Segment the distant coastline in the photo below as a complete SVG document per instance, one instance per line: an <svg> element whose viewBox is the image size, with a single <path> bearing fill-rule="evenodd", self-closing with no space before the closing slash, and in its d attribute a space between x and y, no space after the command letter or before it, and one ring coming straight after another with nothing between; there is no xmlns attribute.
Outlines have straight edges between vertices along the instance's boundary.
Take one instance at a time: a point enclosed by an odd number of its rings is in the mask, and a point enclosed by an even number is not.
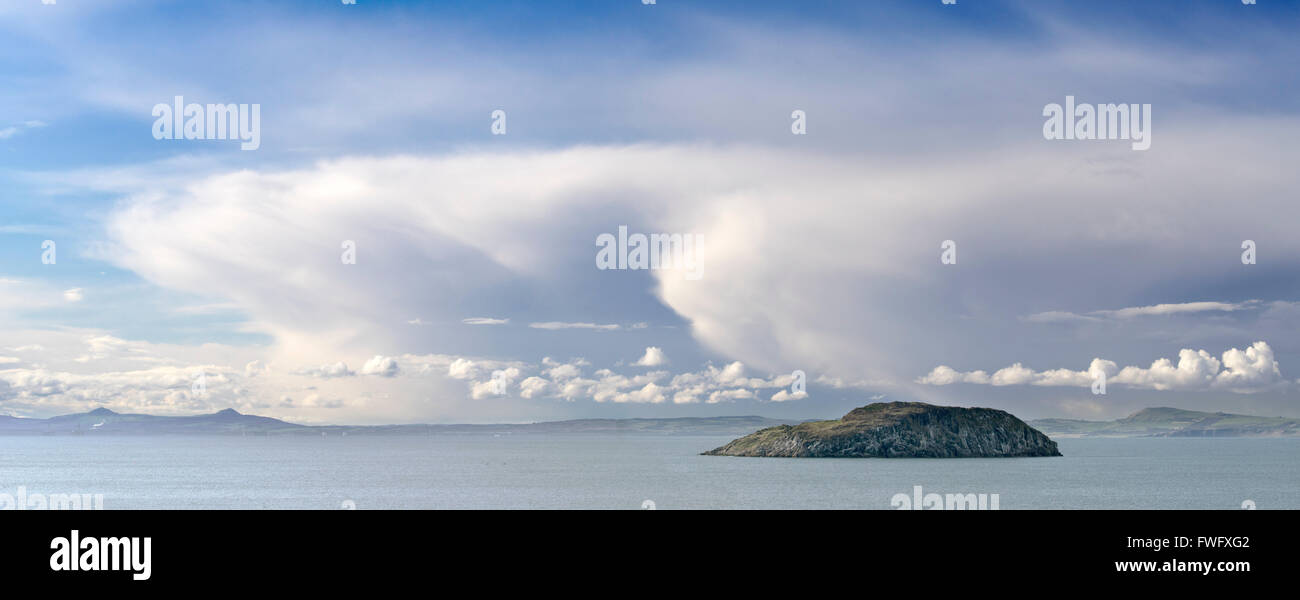
<svg viewBox="0 0 1300 600"><path fill-rule="evenodd" d="M566 433L622 433L694 435L738 435L773 426L797 423L801 421L748 416L603 419L584 419L516 424L412 424L361 426L339 425L303 425L268 417L243 414L230 408L209 414L189 416L164 416L115 412L103 407L87 412L44 418L0 417L0 435L326 435L396 435Z"/></svg>
<svg viewBox="0 0 1300 600"><path fill-rule="evenodd" d="M1052 437L1289 437L1300 436L1300 419L1280 417L1262 417L1218 412L1214 413L1162 407L1144 409L1123 418L1111 421L1094 421L1067 419L1042 419L1027 421L1030 425Z"/></svg>
<svg viewBox="0 0 1300 600"><path fill-rule="evenodd" d="M229 409L207 414L188 416L165 416L116 412L103 407L91 411L44 418L31 418L0 415L0 435L142 435L165 434L220 435L389 435L567 433L632 433L674 435L746 435L762 429L784 425L798 425L812 420L770 418L758 416L582 419L506 424L303 425L269 417L245 414ZM1106 421L1054 418L1027 420L1028 425L1054 438L1101 437L1300 437L1300 418L1266 417L1156 407L1144 409L1121 419Z"/></svg>

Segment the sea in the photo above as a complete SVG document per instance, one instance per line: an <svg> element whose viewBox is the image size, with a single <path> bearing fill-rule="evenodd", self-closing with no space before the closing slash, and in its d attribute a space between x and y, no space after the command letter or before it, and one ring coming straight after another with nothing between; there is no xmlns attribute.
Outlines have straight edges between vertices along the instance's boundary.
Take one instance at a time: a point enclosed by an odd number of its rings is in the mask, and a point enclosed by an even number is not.
<svg viewBox="0 0 1300 600"><path fill-rule="evenodd" d="M658 509L895 509L900 495L916 498L927 494L996 494L998 509L1300 509L1300 439L1058 438L1063 457L978 459L803 459L700 456L700 452L723 445L735 436L627 434L450 434L425 436L155 436L0 436L0 508L32 508L59 494L94 497L104 509Z"/></svg>

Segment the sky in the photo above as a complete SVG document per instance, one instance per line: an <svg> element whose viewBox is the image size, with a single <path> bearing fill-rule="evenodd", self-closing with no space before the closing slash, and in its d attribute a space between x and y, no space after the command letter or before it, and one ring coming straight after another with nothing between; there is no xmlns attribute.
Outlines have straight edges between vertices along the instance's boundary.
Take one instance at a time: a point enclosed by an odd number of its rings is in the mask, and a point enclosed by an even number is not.
<svg viewBox="0 0 1300 600"><path fill-rule="evenodd" d="M121 412L196 414L228 408L304 423L453 423L754 414L787 418L833 418L868 402L893 400L1001 408L1021 417L1117 418L1148 406L1300 417L1300 175L1299 2L862 2L530 2L7 0L0 3L0 414L41 417L106 407ZM1128 104L1150 117L1146 150L1124 139L1048 139L1047 108L1067 104ZM179 96L183 103L256 106L256 139L158 139L159 104L169 109ZM600 236L621 231L697 239L695 269L599 269Z"/></svg>

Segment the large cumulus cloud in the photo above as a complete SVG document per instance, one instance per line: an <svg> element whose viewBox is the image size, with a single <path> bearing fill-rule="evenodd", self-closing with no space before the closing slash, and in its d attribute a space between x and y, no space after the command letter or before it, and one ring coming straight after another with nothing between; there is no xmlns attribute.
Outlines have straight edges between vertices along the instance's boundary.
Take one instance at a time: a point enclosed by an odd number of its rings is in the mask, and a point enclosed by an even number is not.
<svg viewBox="0 0 1300 600"><path fill-rule="evenodd" d="M1018 318L1044 307L1077 304L1070 290L1083 284L1100 304L1123 305L1142 290L1236 276L1239 239L1249 236L1270 248L1270 273L1293 267L1299 250L1284 215L1296 215L1281 178L1297 152L1277 131L1300 132L1293 122L1272 123L1268 133L1242 121L1231 126L1252 135L1224 137L1212 129L1162 132L1171 150L1138 158L1126 150L1071 147L1015 148L969 160L876 165L840 155L746 147L666 146L578 147L567 150L334 160L302 170L234 173L202 179L173 196L141 196L125 204L110 220L111 247L103 256L166 287L222 296L245 307L288 356L330 358L345 348L378 354L407 346L419 333L392 315L421 314L455 322L464 317L461 302L511 279L547 278L570 283L572 296L602 293L591 281L594 235L633 221L646 230L700 234L706 277L694 281L674 272L655 272L657 299L690 322L690 333L706 347L773 373L801 369L830 376L908 385L914 373L941 353L1013 357L1014 348L984 342L1002 328L1041 326ZM1251 197L1252 210L1225 212L1212 207L1227 195ZM1256 166L1224 186L1224 155ZM960 263L940 264L939 241L958 240ZM357 242L357 265L341 264L339 246L344 239ZM1021 377L1011 370L991 378ZM1033 176L1008 179L1008 171Z"/></svg>

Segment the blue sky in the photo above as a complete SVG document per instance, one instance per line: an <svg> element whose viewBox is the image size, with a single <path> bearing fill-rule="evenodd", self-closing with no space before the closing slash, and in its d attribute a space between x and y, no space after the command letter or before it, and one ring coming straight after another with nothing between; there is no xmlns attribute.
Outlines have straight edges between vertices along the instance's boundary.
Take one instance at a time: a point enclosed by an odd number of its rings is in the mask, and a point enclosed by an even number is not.
<svg viewBox="0 0 1300 600"><path fill-rule="evenodd" d="M513 421L572 417L725 414L827 417L879 398L1000 407L1024 416L1112 418L1151 404L1293 416L1300 311L1294 224L1299 3L872 2L375 2L13 1L0 8L0 365L0 414L45 415L95 408L181 414L226 408L310 422ZM622 225L634 231L700 234L706 275L696 283L669 272L596 270L593 239ZM1082 102L1151 104L1153 147L1135 153L1125 142L1044 140L1042 108L1072 95ZM152 108L177 96L189 102L260 104L261 146L248 152L231 140L155 140ZM1114 363L1115 384L1101 397L1080 383L1095 358ZM959 264L939 264L939 242L957 240ZM357 265L339 264L341 240L357 242ZM808 373L807 396L789 396L793 371ZM1241 265L1241 242L1258 242L1258 264ZM806 111L808 135L791 135L792 110ZM507 112L508 134L491 135L494 110ZM57 264L41 263L41 242L57 241Z"/></svg>

